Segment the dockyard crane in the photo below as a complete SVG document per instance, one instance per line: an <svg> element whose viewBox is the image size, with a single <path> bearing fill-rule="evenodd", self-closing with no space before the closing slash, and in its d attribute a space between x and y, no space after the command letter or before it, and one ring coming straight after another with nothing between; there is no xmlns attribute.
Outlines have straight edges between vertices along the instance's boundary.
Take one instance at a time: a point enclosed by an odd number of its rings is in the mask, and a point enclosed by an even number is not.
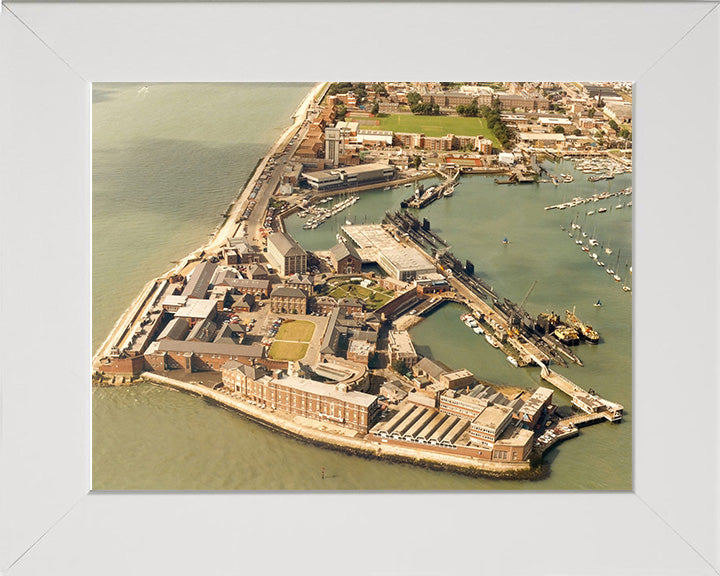
<svg viewBox="0 0 720 576"><path fill-rule="evenodd" d="M537 280L534 280L529 289L519 304L519 308L523 308L527 300L534 289L537 283Z"/></svg>

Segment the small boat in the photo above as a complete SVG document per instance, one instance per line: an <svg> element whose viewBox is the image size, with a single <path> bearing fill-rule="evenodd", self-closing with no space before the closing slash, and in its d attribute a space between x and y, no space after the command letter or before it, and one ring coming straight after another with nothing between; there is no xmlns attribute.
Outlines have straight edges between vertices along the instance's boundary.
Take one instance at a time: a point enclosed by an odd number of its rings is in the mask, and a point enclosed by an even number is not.
<svg viewBox="0 0 720 576"><path fill-rule="evenodd" d="M411 183L408 183L404 184L404 187L411 187L412 185Z"/></svg>
<svg viewBox="0 0 720 576"><path fill-rule="evenodd" d="M346 219L345 224L346 225L350 226L351 224L352 226L352 222L348 219Z"/></svg>
<svg viewBox="0 0 720 576"><path fill-rule="evenodd" d="M585 252L589 252L589 248L585 246L584 246L580 249Z"/></svg>
<svg viewBox="0 0 720 576"><path fill-rule="evenodd" d="M600 208L599 210L598 208L598 213L603 213L607 212L607 208Z"/></svg>
<svg viewBox="0 0 720 576"><path fill-rule="evenodd" d="M580 239L576 240L575 239L575 243L578 245L582 245L583 241L582 243L582 240L578 240Z"/></svg>
<svg viewBox="0 0 720 576"><path fill-rule="evenodd" d="M629 286L625 285L623 285L622 288L624 291L629 292L631 291L631 288Z"/></svg>
<svg viewBox="0 0 720 576"><path fill-rule="evenodd" d="M615 206L615 209L621 209L625 206L623 204L619 204Z"/></svg>
<svg viewBox="0 0 720 576"><path fill-rule="evenodd" d="M599 267L603 267L605 266L604 262L598 260L596 263Z"/></svg>
<svg viewBox="0 0 720 576"><path fill-rule="evenodd" d="M501 344L494 338L488 334L486 332L485 337L486 341L492 346L496 348L500 348Z"/></svg>
<svg viewBox="0 0 720 576"><path fill-rule="evenodd" d="M621 281L621 277L619 275L615 274L613 277L615 281L619 282Z"/></svg>
<svg viewBox="0 0 720 576"><path fill-rule="evenodd" d="M614 275L614 270L610 268L606 268L606 272L610 275Z"/></svg>
<svg viewBox="0 0 720 576"><path fill-rule="evenodd" d="M601 301L600 300L599 298L595 304L594 302L594 307L601 307L602 305Z"/></svg>
<svg viewBox="0 0 720 576"><path fill-rule="evenodd" d="M511 356L507 356L507 361L512 365L517 368L518 367L518 363L516 359L515 358Z"/></svg>
<svg viewBox="0 0 720 576"><path fill-rule="evenodd" d="M589 211L588 210L587 215L592 215L596 212L593 210Z"/></svg>
<svg viewBox="0 0 720 576"><path fill-rule="evenodd" d="M509 244L509 241L507 237L505 237L503 241L504 246Z"/></svg>
<svg viewBox="0 0 720 576"><path fill-rule="evenodd" d="M483 328L478 325L472 328L472 330L478 335L484 334L484 332Z"/></svg>

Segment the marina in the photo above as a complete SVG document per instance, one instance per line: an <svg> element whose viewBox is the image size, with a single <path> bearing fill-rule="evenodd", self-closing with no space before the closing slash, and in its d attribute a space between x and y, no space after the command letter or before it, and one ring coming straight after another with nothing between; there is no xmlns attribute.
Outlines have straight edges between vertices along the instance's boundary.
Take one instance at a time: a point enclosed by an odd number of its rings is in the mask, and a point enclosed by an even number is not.
<svg viewBox="0 0 720 576"><path fill-rule="evenodd" d="M494 240L490 240L491 244L496 243L501 249L508 250L508 254L512 253L511 259L522 255L525 250L518 250L518 246L527 246L526 234L516 225L510 225L506 222L503 224L499 222L502 226L500 233L494 232L489 227L488 230L483 230L481 234L494 236ZM490 178L483 176L474 176L467 179L463 179L463 187L456 189L452 197L452 202L446 203L437 203L427 207L427 210L435 211L438 206L451 207L453 211L460 210L468 210L465 206L466 201L470 199L471 195L477 198L477 184L484 181L489 181L492 188L494 184ZM480 286L481 293L487 298L492 298L494 294L511 294L505 290L509 276L505 273L497 276L487 276L487 261L485 258L479 259L476 255L475 260L484 262L483 269L480 277L476 278L475 282ZM302 223L303 219L295 215L290 217L286 223L287 229L293 233L293 235L299 238L303 238L302 232L318 235L313 242L317 244L324 242L335 242L338 231L336 227L341 223L331 225L329 220L321 229L303 230L301 224L300 233L297 232L297 226L294 219L297 218L298 222ZM447 244L451 244L453 252L462 254L464 250L466 254L472 258L471 250L462 247L463 241L458 242L454 235L460 231L449 228L445 229L442 223L438 224L438 221L432 213L428 213L428 218L438 230L443 230L443 238ZM363 195L362 199L358 201L357 207L369 202L368 207L373 204L373 199L381 200L384 205L381 210L384 212L387 206L386 202L380 199L380 195L386 195L393 194L396 189L385 190L380 187L378 196L373 191ZM440 307L423 321L423 322L413 329L413 334L417 334L418 342L422 342L422 332L425 328L426 323L433 323L437 314L443 314L444 307ZM492 355L502 362L506 370L517 370L507 358L508 354L499 354L496 356ZM490 378L495 371L491 366L495 363L491 360L488 371L484 369L480 371L483 375L487 374ZM477 335L483 335L471 330L466 329L469 338L477 339ZM505 236L510 236L512 239L512 243L504 244L497 239L501 239ZM496 353L492 347L484 343L484 349L482 346L477 352L486 349L490 352ZM482 208L487 211L489 217L492 212L492 205L487 205ZM566 168L560 168L561 173L566 173L571 172ZM596 432L593 430L592 434L602 436L604 432ZM567 185L578 185L577 177L574 182ZM433 348L437 346L438 342L434 340L432 344ZM602 297L606 301L612 301L612 298ZM535 297L538 293L543 294L541 290L535 292ZM443 243L435 242L439 248ZM538 286L543 287L542 278ZM525 282L524 292L529 282ZM520 296L516 296L517 300L520 301L521 292ZM365 213L372 213L372 208ZM500 325L499 321L495 320L496 324ZM401 192L404 186L397 191ZM520 355L518 350L518 358L520 360ZM542 194L538 199L546 195ZM598 290L594 290L596 296ZM348 220L343 217L343 221ZM481 278L485 276L485 281ZM606 394L613 396L605 391ZM511 355L512 359L516 357ZM597 237L601 237L600 233Z"/></svg>

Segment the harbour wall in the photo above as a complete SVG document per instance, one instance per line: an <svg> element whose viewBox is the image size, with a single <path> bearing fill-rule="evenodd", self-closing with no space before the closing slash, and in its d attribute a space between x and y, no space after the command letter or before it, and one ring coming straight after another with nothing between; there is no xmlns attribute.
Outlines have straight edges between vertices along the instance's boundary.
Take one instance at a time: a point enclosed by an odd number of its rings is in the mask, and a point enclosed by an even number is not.
<svg viewBox="0 0 720 576"><path fill-rule="evenodd" d="M532 467L529 462L489 462L450 454L434 453L411 448L369 441L352 431L330 423L307 420L307 425L300 422L300 418L259 408L216 390L197 384L175 380L158 374L146 372L140 376L145 380L202 397L212 402L239 412L252 420L265 426L311 444L340 451L367 458L378 458L395 462L408 463L432 469L454 472L472 476L526 479L535 480L547 476L547 467Z"/></svg>

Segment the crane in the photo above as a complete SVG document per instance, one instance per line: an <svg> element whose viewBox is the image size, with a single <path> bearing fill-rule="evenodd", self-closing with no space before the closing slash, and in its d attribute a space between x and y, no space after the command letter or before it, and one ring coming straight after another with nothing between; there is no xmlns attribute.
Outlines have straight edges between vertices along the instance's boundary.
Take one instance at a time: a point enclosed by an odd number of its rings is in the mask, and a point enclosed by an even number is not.
<svg viewBox="0 0 720 576"><path fill-rule="evenodd" d="M534 280L529 289L519 304L519 308L523 308L527 300L534 289L537 283L537 280Z"/></svg>

